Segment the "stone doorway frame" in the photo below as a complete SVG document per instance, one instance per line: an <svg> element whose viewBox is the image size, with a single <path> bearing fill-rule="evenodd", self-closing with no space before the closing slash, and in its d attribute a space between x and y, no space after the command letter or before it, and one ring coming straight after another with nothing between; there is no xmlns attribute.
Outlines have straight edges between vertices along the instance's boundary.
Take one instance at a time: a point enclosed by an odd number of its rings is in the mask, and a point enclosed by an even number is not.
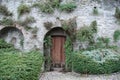
<svg viewBox="0 0 120 80"><path fill-rule="evenodd" d="M64 36L67 37L67 34L66 31L62 28L61 27L55 27L55 28L53 28L46 33L45 37L44 37L44 43L43 46L44 48L43 48L43 54L45 58L45 61L44 61L44 71L51 71L52 68L51 68L51 46L52 45L51 42L46 42L51 40L51 36ZM47 38L47 40L46 39ZM46 43L48 43L46 44ZM66 54L64 53L64 54ZM48 45L47 45L48 44Z"/></svg>

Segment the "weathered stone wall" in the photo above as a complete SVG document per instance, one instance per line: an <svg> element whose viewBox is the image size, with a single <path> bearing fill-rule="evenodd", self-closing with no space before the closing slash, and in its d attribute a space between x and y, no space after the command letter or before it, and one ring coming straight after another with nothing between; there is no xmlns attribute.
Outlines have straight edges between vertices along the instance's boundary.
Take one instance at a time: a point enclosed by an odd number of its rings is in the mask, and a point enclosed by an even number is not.
<svg viewBox="0 0 120 80"><path fill-rule="evenodd" d="M49 31L44 27L44 22L51 22L53 23L52 28L55 27L61 27L61 23L60 20L68 20L68 19L76 17L77 26L77 30L78 29L86 25L89 25L92 21L96 20L98 24L98 36L108 37L112 39L114 31L120 28L120 26L117 22L115 16L114 18L115 7L119 5L120 5L120 1L110 0L71 0L73 1L75 1L77 5L77 7L74 11L70 13L62 12L56 9L53 14L47 14L40 12L39 11L37 8L32 8L31 12L28 14L23 15L20 19L20 20L24 20L27 16L33 16L35 19L37 21L29 26L34 27L32 28L37 27L38 29L38 30L37 34L34 34L30 31L26 31L23 26L16 24L16 27L20 27L17 29L20 29L22 32L24 36L24 51L28 51L35 48L40 49L42 52L43 50L43 42L45 34ZM17 9L20 4L34 5L34 2L41 1L45 1L43 0L2 0L1 4L5 5L9 8L7 9L13 13L13 17L12 17L15 21L19 20L18 17ZM98 8L99 15L96 16L92 14L94 6ZM65 0L61 3L67 2L65 1L70 1L70 0ZM1 29L6 26L2 26L1 24L0 29ZM2 14L1 17L2 19ZM58 18L59 16L59 20Z"/></svg>

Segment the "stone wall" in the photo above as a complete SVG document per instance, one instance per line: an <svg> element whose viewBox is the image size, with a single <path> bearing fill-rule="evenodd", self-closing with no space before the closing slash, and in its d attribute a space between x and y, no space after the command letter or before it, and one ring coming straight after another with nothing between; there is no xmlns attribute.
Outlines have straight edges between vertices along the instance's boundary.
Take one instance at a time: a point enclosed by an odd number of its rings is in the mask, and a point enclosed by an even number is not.
<svg viewBox="0 0 120 80"><path fill-rule="evenodd" d="M43 1L45 0L2 0L2 2L0 1L2 5L6 5L9 11L11 11L13 14L13 20L17 21L20 20L24 20L26 17L31 16L35 18L36 22L30 25L32 28L37 27L38 30L36 34L32 33L32 31L28 31L24 29L24 27L18 24L15 24L15 28L16 26L19 30L20 29L24 36L24 46L23 50L26 51L28 51L36 48L41 50L42 52L43 50L43 46L44 38L45 34L50 30L48 30L44 27L44 23L47 22L52 22L52 28L57 27L61 27L61 20L68 20L68 19L76 17L77 26L77 30L78 29L86 25L90 25L91 22L95 20L97 21L98 25L98 32L97 36L109 37L109 38L113 39L113 35L114 31L120 28L120 26L117 22L116 18L114 17L115 9L116 6L120 5L120 1L110 0L63 0L62 4L68 1L75 1L77 5L77 7L74 11L70 13L62 12L61 11L57 9L51 14L47 14L43 13L36 8L32 8L31 12L28 14L23 15L23 16L18 19L18 16L17 9L20 4L25 4L30 6L34 4L36 2ZM93 8L97 6L99 14L97 15L93 15ZM1 30L6 26L2 26L1 24L0 28ZM2 14L1 17L0 15L1 19L2 19Z"/></svg>

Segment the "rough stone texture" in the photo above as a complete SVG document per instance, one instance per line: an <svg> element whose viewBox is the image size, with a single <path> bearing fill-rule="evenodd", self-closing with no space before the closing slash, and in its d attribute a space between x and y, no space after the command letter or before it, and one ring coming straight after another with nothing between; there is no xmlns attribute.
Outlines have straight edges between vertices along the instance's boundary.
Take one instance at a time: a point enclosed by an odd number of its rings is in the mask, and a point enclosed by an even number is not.
<svg viewBox="0 0 120 80"><path fill-rule="evenodd" d="M83 75L79 74L73 72L72 74L71 72L65 73L59 72L53 71L55 72L46 72L42 74L40 79L38 80L120 80L120 73L118 73L107 75L91 75L81 74Z"/></svg>
<svg viewBox="0 0 120 80"><path fill-rule="evenodd" d="M98 24L98 36L108 37L112 39L113 38L113 34L115 30L120 28L120 26L117 22L116 24L116 18L114 17L115 7L120 5L120 1L110 0L98 0L100 1L92 0L73 0L71 1L76 1L77 7L72 13L70 13L62 12L56 9L53 14L45 14L41 12L38 11L38 9L34 8L33 7L30 13L31 14L26 14L22 17L20 19L22 19L28 16L33 16L35 18L36 22L31 25L32 28L37 27L38 29L37 35L35 39L33 36L35 35L29 31L26 31L21 25L21 30L24 36L24 51L28 51L33 49L36 48L41 50L42 52L43 50L43 43L45 34L49 31L47 30L46 30L43 24L48 21L53 23L52 29L54 27L61 27L61 23L60 22L57 18L58 16L60 20L68 20L68 19L76 17L77 25L77 30L85 25L89 25L92 21L96 20ZM26 4L30 6L35 2L40 1L45 1L43 0L2 0L2 4L6 5L10 11L14 13L13 19L16 21L20 20L18 19L17 7L22 3ZM97 7L99 12L99 15L97 16L93 15L92 12L94 7ZM63 0L63 4L64 3L72 0ZM0 31L3 27L4 26L0 26Z"/></svg>

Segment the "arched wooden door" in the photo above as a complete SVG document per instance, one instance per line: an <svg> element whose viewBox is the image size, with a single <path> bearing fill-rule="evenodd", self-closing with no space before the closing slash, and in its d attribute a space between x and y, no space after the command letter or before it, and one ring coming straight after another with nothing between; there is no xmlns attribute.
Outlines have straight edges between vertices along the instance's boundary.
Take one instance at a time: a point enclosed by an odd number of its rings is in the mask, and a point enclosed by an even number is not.
<svg viewBox="0 0 120 80"><path fill-rule="evenodd" d="M55 69L57 67L58 68L63 67L65 64L65 52L64 54L65 50L64 48L65 40L65 36L52 36L52 44L51 55L52 61L52 65Z"/></svg>

